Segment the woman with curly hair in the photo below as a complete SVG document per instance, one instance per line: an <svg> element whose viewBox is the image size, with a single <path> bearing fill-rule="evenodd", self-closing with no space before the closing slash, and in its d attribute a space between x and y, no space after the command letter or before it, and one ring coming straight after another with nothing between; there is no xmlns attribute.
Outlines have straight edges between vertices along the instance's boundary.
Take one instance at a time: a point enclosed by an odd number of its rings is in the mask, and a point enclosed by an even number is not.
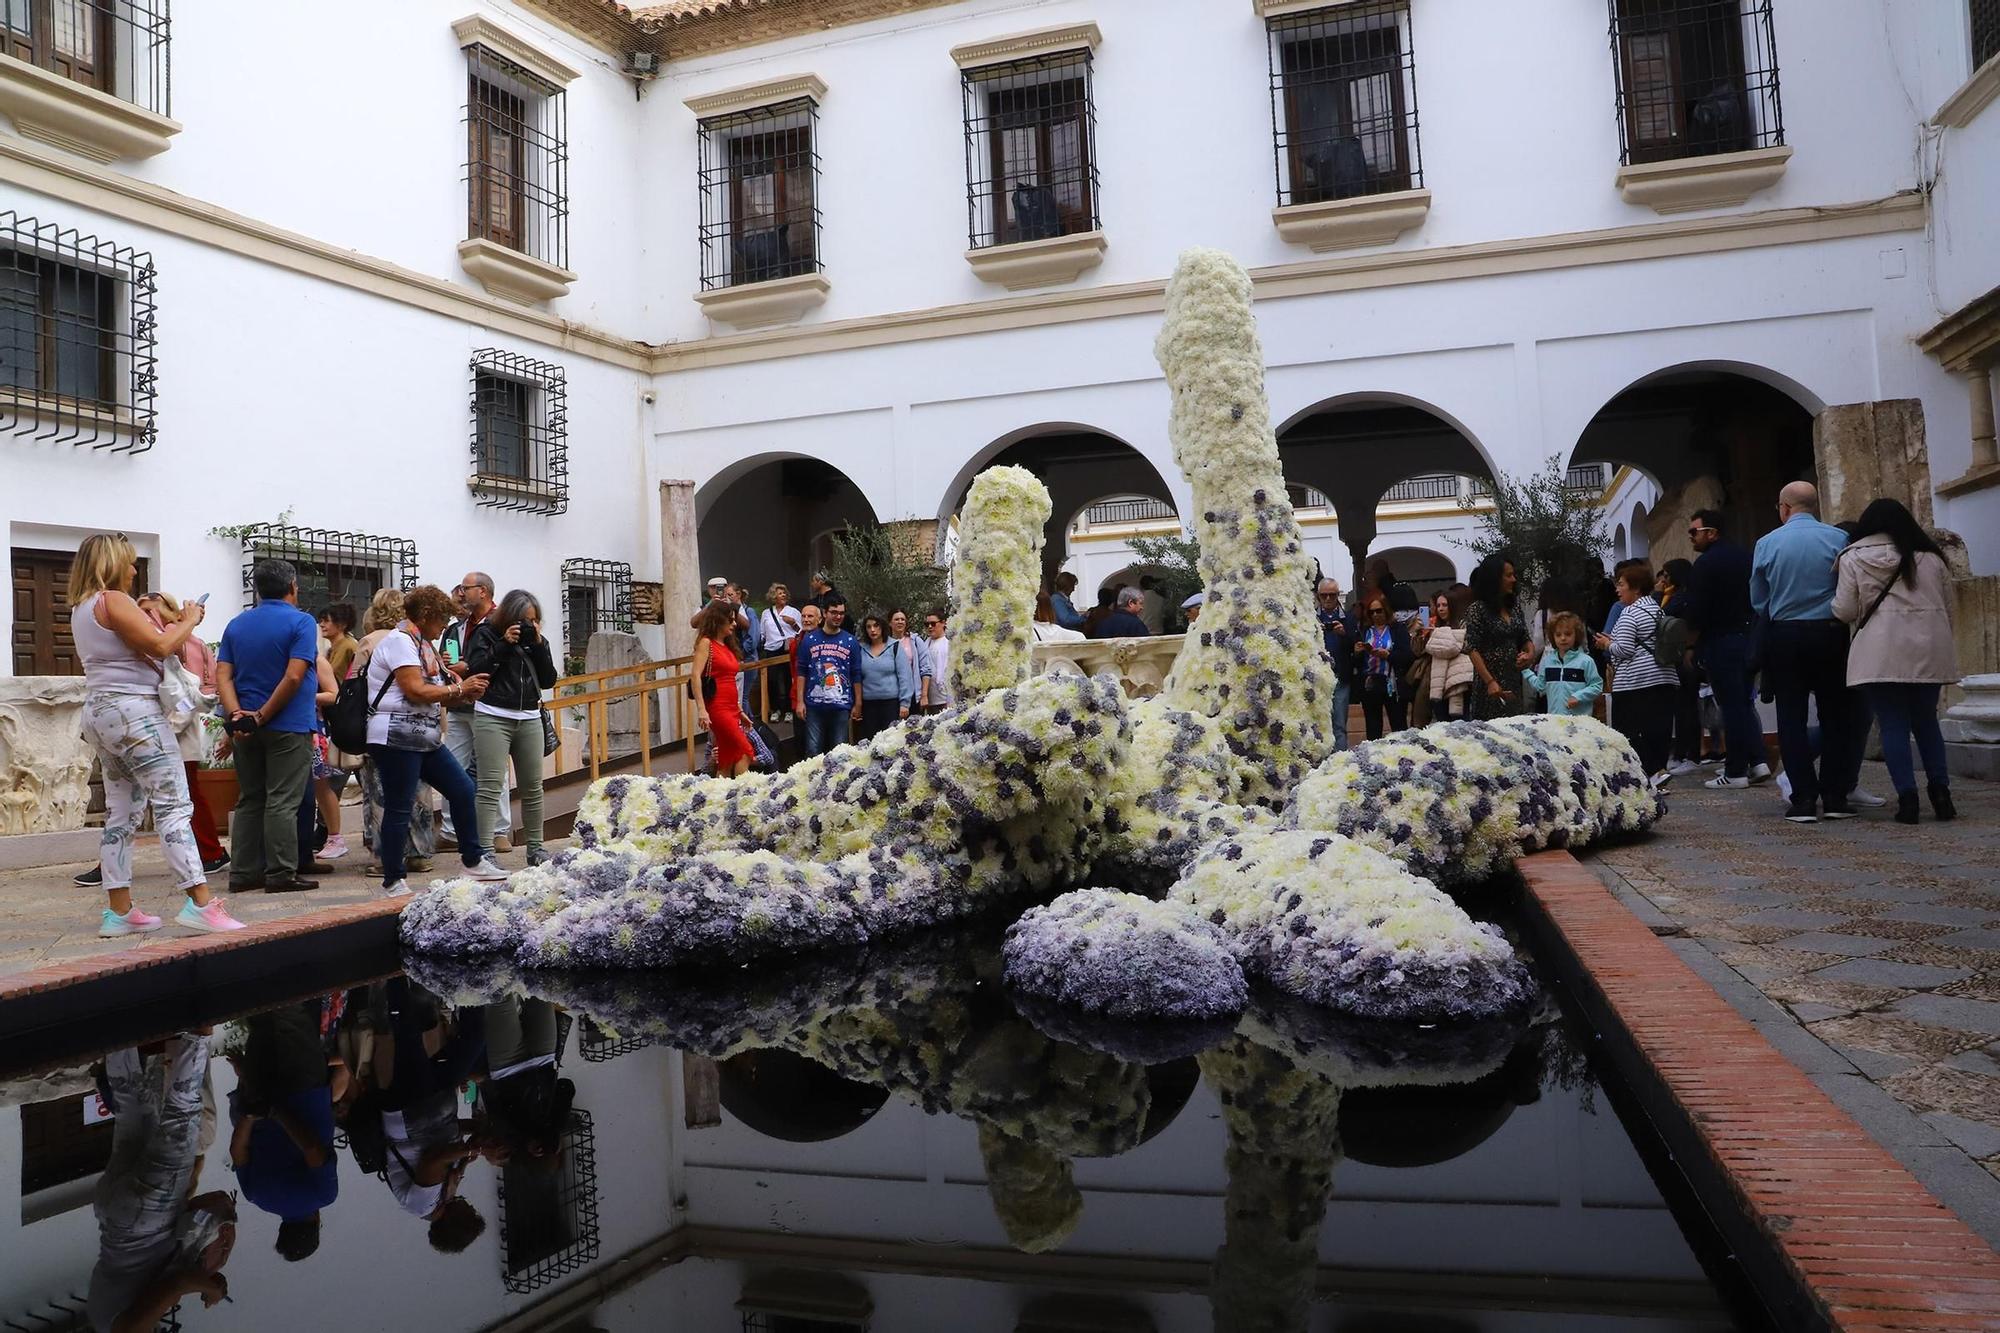
<svg viewBox="0 0 2000 1333"><path fill-rule="evenodd" d="M735 605L720 599L710 602L697 618L692 672L700 685L696 700L696 723L708 732L715 749L717 776L736 777L747 771L755 754L746 732L738 690L739 659L732 645L737 629Z"/></svg>
<svg viewBox="0 0 2000 1333"><path fill-rule="evenodd" d="M1534 646L1519 609L1516 594L1517 574L1513 559L1505 552L1496 552L1484 558L1469 580L1473 599L1464 622L1465 652L1470 656L1477 679L1472 698L1474 717L1484 720L1523 712L1523 669L1534 661Z"/></svg>

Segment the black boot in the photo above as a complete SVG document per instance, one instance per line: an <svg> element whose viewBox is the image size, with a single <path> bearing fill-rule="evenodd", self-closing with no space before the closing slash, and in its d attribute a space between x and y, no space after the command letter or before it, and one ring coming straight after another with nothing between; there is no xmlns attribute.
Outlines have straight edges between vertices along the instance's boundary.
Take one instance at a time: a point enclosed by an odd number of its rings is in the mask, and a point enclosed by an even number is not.
<svg viewBox="0 0 2000 1333"><path fill-rule="evenodd" d="M1894 818L1896 822L1913 825L1919 823L1919 808L1918 797L1915 791L1904 791L1897 794L1897 808Z"/></svg>
<svg viewBox="0 0 2000 1333"><path fill-rule="evenodd" d="M1928 794L1937 819L1941 821L1953 820L1958 816L1949 786L1945 784L1933 782L1928 786Z"/></svg>

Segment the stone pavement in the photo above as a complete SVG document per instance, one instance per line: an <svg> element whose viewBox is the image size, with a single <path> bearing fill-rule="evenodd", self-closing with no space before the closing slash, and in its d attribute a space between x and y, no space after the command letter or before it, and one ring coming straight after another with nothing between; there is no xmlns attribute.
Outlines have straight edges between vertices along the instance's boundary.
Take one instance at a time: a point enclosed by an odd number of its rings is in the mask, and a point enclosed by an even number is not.
<svg viewBox="0 0 2000 1333"><path fill-rule="evenodd" d="M1685 936L1678 952L1990 1241L2000 1240L2000 785L1967 781L1955 789L1961 817L1951 824L1925 820L1914 827L1894 823L1887 810L1867 811L1853 821L1790 825L1774 786L1718 793L1685 776L1675 783L1668 815L1653 838L1592 853L1584 859L1661 934ZM1886 770L1874 763L1864 770L1863 788L1889 796Z"/></svg>

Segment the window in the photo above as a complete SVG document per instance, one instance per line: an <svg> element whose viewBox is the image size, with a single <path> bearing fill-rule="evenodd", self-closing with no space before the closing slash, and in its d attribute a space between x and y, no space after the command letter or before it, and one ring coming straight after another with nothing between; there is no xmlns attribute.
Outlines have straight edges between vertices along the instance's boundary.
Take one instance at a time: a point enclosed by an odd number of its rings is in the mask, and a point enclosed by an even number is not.
<svg viewBox="0 0 2000 1333"><path fill-rule="evenodd" d="M567 511L566 382L564 368L496 349L481 349L472 357L472 475L469 484L482 506L553 513Z"/></svg>
<svg viewBox="0 0 2000 1333"><path fill-rule="evenodd" d="M1612 45L1615 59L1623 163L1630 164L1736 152L1784 144L1771 0L1611 0Z"/></svg>
<svg viewBox="0 0 2000 1333"><path fill-rule="evenodd" d="M1270 80L1279 205L1306 204L1418 188L1422 183L1416 90L1407 3L1358 3L1271 19L1268 26Z"/></svg>
<svg viewBox="0 0 2000 1333"><path fill-rule="evenodd" d="M518 1154L500 1167L497 1197L504 1286L509 1293L526 1294L590 1265L599 1255L599 1221L593 1118L583 1109L571 1109L552 1161Z"/></svg>
<svg viewBox="0 0 2000 1333"><path fill-rule="evenodd" d="M155 436L155 269L150 255L12 213L0 213L0 431L124 452L150 450Z"/></svg>
<svg viewBox="0 0 2000 1333"><path fill-rule="evenodd" d="M4 21L4 52L25 62L164 116L170 114L168 0L0 0L0 21Z"/></svg>
<svg viewBox="0 0 2000 1333"><path fill-rule="evenodd" d="M2000 52L2000 0L1969 0L1972 50L1972 64L1975 71Z"/></svg>
<svg viewBox="0 0 2000 1333"><path fill-rule="evenodd" d="M566 97L561 88L519 64L476 44L465 47L468 63L467 137L468 235L561 267L567 267L567 190Z"/></svg>
<svg viewBox="0 0 2000 1333"><path fill-rule="evenodd" d="M629 633L634 629L632 570L628 563L588 558L571 558L561 565L561 581L564 591L565 675L582 674L590 638L601 629Z"/></svg>
<svg viewBox="0 0 2000 1333"><path fill-rule="evenodd" d="M260 523L239 528L243 547L243 589L245 606L254 604L253 571L258 560L273 557L289 560L298 568L299 606L315 614L336 603L352 604L358 612L364 611L375 592L389 586L407 591L417 585L417 550L412 540Z"/></svg>
<svg viewBox="0 0 2000 1333"><path fill-rule="evenodd" d="M1091 53L1084 50L965 69L962 74L969 239L974 249L1093 231L1100 227L1091 81Z"/></svg>
<svg viewBox="0 0 2000 1333"><path fill-rule="evenodd" d="M818 207L817 103L809 97L700 120L698 129L701 212L702 287L709 290L820 272L820 215Z"/></svg>

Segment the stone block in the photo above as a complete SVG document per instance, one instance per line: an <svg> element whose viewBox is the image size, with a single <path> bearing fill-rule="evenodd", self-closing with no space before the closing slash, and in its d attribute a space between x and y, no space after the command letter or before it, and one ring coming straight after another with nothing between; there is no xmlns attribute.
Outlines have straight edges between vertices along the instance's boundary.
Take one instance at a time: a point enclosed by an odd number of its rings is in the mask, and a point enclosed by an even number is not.
<svg viewBox="0 0 2000 1333"><path fill-rule="evenodd" d="M613 630L599 630L591 636L586 653L585 675L637 666L651 660L637 635ZM637 697L633 697L606 704L607 751L605 759L638 752L640 704ZM666 733L662 729L661 708L674 708L676 691L666 690L650 697L648 720L652 743L657 744ZM613 688L636 683L635 677L615 678L603 684Z"/></svg>
<svg viewBox="0 0 2000 1333"><path fill-rule="evenodd" d="M1927 529L1934 526L1933 501L1922 401L1916 399L1892 399L1826 407L1814 420L1814 452L1822 518L1831 523L1853 519L1874 498L1889 497L1903 502Z"/></svg>
<svg viewBox="0 0 2000 1333"><path fill-rule="evenodd" d="M81 731L85 681L79 676L19 676L0 679L0 836L67 831L84 827L89 801L93 751Z"/></svg>
<svg viewBox="0 0 2000 1333"><path fill-rule="evenodd" d="M1971 975L1970 970L1907 963L1875 958L1860 958L1823 969L1813 975L1839 982L1892 987L1910 990L1930 989Z"/></svg>

